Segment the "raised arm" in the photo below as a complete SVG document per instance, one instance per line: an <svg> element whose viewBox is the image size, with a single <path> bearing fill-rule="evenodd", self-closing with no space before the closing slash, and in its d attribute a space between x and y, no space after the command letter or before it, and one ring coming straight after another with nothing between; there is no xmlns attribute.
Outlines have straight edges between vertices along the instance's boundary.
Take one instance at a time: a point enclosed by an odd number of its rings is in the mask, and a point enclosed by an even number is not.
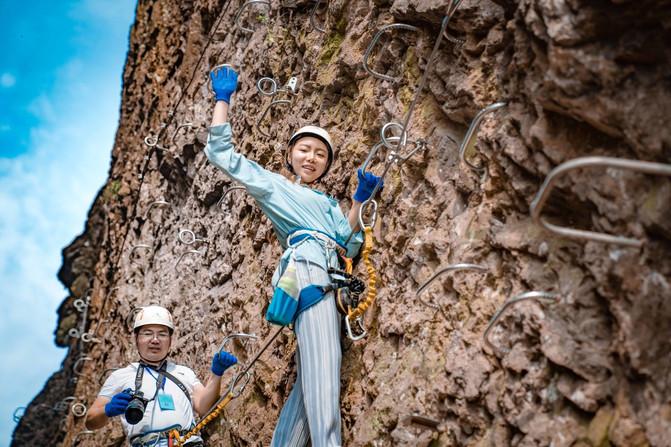
<svg viewBox="0 0 671 447"><path fill-rule="evenodd" d="M222 100L217 100L214 110L212 119L211 126L216 126L227 123L228 118L228 114L229 104Z"/></svg>
<svg viewBox="0 0 671 447"><path fill-rule="evenodd" d="M272 192L272 174L256 163L249 160L241 154L235 151L235 147L232 143L232 133L228 118L230 98L237 88L237 74L230 66L224 66L213 70L210 74L216 101L215 105L205 153L209 160L228 176L242 184L254 198L259 199Z"/></svg>

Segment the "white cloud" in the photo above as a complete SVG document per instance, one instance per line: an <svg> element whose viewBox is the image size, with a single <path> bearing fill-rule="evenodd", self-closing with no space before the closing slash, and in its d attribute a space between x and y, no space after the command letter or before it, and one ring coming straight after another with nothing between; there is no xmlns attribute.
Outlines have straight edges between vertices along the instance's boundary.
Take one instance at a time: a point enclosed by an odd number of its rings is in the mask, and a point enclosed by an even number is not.
<svg viewBox="0 0 671 447"><path fill-rule="evenodd" d="M4 88L9 88L13 87L16 83L16 78L13 74L6 72L1 75L0 76L0 86Z"/></svg>
<svg viewBox="0 0 671 447"><path fill-rule="evenodd" d="M57 280L56 274L61 264L61 250L82 231L92 200L106 178L118 118L119 82L118 73L109 73L98 78L94 89L80 89L78 78L66 67L56 86L56 94L39 96L30 107L43 124L31 130L31 151L12 159L0 159L0 288L2 292L0 299L0 350L3 354L3 366L0 370L0 383L13 385L0 387L0 444L11 435L14 425L10 418L15 408L27 404L40 390L45 380L60 367L65 351L53 346L53 333L57 322L56 310L67 292Z"/></svg>

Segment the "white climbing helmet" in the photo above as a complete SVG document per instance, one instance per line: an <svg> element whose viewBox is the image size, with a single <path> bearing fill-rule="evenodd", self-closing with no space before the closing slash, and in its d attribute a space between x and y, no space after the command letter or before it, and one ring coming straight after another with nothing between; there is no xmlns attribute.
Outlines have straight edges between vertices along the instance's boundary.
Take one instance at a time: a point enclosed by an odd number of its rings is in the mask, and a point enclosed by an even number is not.
<svg viewBox="0 0 671 447"><path fill-rule="evenodd" d="M174 331L174 325L172 316L168 310L161 306L152 305L141 308L137 315L134 322L133 331L143 326L153 324L166 326L172 331Z"/></svg>
<svg viewBox="0 0 671 447"><path fill-rule="evenodd" d="M327 147L331 160L334 155L334 147L330 136L328 132L324 129L317 126L309 125L300 128L292 135L289 141L289 146L291 146L300 138L308 136L312 136L317 138L324 142Z"/></svg>
<svg viewBox="0 0 671 447"><path fill-rule="evenodd" d="M329 133L324 129L318 126L308 125L309 126L304 126L297 130L291 137L287 146L290 148L302 137L311 136L319 139L326 145L328 152L328 159L326 167L323 174L316 180L318 180L324 177L328 172L333 162L335 154L335 150ZM294 174L293 168L289 162L289 152L287 152L285 163L287 169Z"/></svg>

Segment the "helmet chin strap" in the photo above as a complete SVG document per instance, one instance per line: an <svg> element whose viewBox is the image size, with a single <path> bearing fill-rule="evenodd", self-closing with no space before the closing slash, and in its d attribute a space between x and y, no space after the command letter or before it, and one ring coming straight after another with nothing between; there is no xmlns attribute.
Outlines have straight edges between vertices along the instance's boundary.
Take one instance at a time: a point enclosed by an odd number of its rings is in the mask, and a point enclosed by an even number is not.
<svg viewBox="0 0 671 447"><path fill-rule="evenodd" d="M146 359L140 354L139 355L141 361L146 364L153 366L160 366L167 358L169 354L169 353L160 360L158 361L150 361Z"/></svg>

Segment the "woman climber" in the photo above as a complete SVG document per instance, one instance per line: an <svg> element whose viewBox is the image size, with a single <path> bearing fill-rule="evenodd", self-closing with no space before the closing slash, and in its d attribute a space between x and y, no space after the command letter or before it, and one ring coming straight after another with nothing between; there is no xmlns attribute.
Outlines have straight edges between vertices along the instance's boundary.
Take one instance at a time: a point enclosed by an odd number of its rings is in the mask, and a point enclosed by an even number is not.
<svg viewBox="0 0 671 447"><path fill-rule="evenodd" d="M341 423L339 401L341 356L340 339L340 318L337 311L333 292L318 294L301 292L330 284L329 269L338 267L338 254L354 257L362 246L361 232L353 235L347 244L343 243L353 231L358 231L358 213L362 203L370 197L379 179L370 173L358 172L359 182L348 217L344 216L337 201L304 185L312 184L326 175L334 160L334 147L327 131L317 126L307 126L300 129L289 140L285 161L291 174L290 178L267 170L236 152L231 140L231 127L227 120L230 98L237 87L237 73L229 66L214 68L210 74L216 101L205 153L210 161L232 179L242 184L271 222L284 251L272 280L275 291L266 316L269 321L279 324L293 323L298 345L296 354L297 378L289 397L282 410L272 438L272 446L305 446L310 439L314 447L341 446Z"/></svg>

